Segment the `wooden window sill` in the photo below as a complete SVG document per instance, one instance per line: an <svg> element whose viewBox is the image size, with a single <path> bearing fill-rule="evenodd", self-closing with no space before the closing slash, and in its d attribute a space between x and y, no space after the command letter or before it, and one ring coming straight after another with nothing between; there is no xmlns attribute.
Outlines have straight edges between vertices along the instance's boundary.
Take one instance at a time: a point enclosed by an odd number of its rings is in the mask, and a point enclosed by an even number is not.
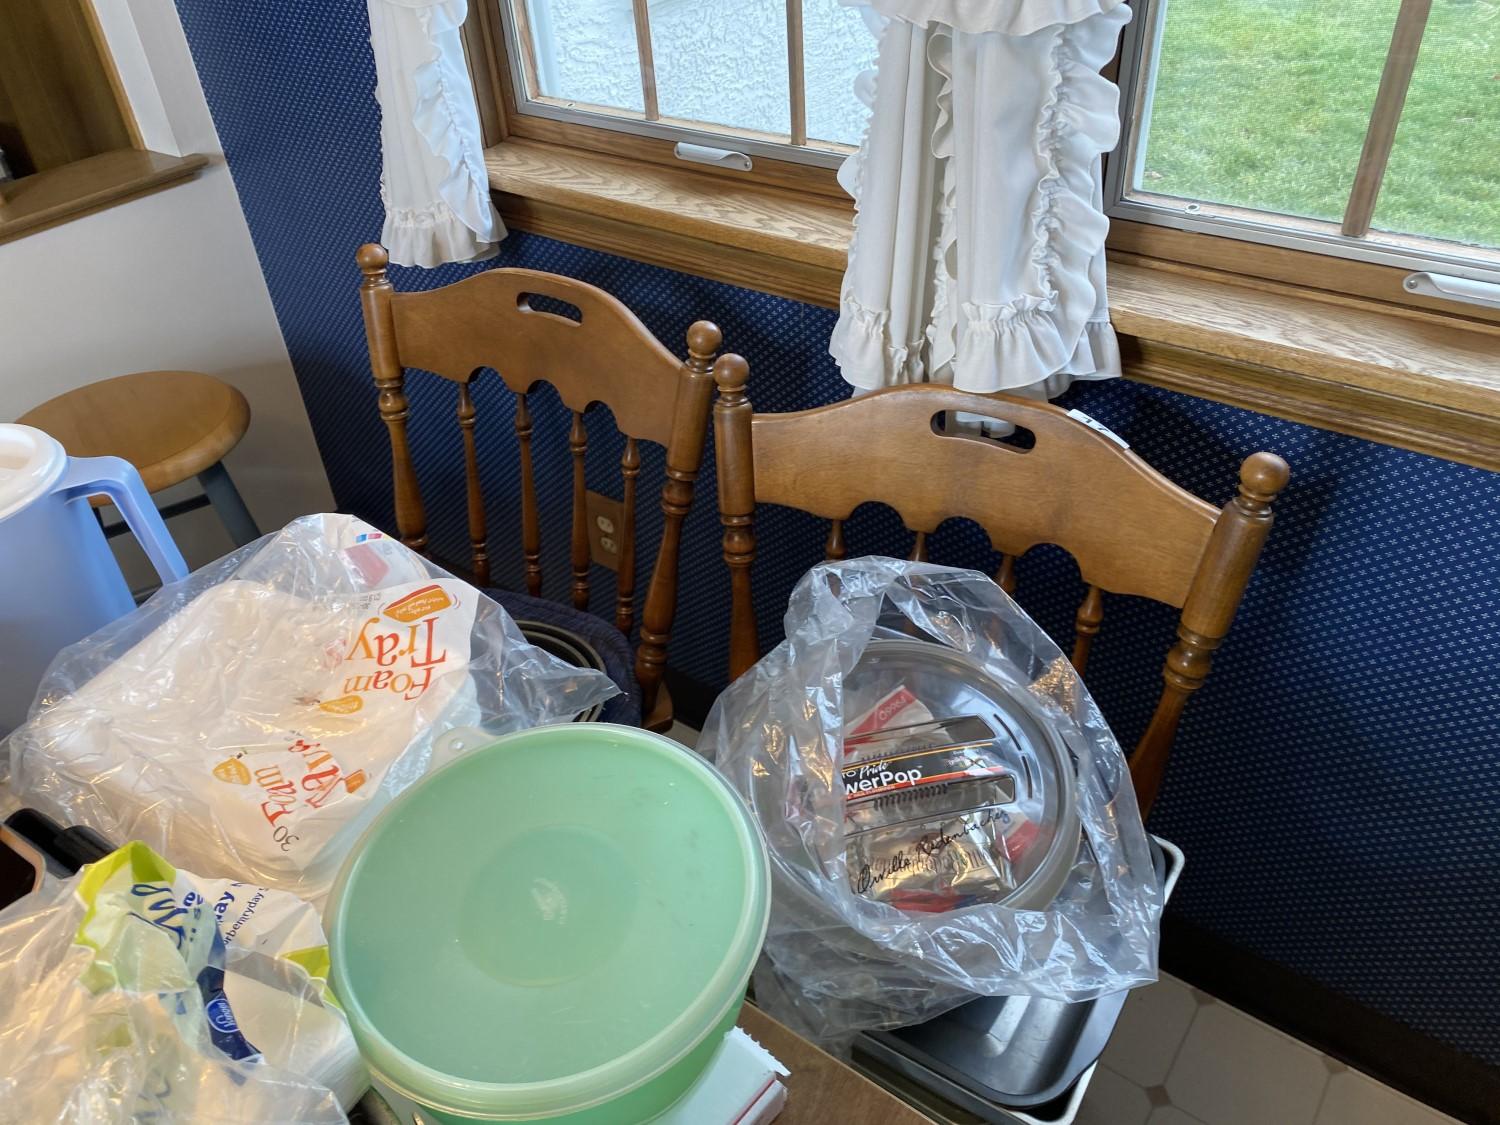
<svg viewBox="0 0 1500 1125"><path fill-rule="evenodd" d="M142 150L116 150L87 158L0 185L0 243L40 230L160 189L192 177L209 162L204 155L173 156Z"/></svg>
<svg viewBox="0 0 1500 1125"><path fill-rule="evenodd" d="M1110 252L1110 303L1129 378L1308 424L1494 470L1500 470L1500 326ZM701 276L836 308L852 219L852 205L533 141L511 139L486 151L491 186L507 225Z"/></svg>

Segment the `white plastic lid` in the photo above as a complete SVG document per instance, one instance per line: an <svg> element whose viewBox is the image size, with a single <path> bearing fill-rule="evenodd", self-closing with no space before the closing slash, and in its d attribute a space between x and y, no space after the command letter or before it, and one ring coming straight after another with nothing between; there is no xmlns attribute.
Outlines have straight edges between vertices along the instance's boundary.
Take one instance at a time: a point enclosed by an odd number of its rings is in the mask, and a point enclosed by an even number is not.
<svg viewBox="0 0 1500 1125"><path fill-rule="evenodd" d="M62 445L48 434L36 428L20 424L0 423L0 519L6 518L25 507L48 489L62 473L67 457Z"/></svg>

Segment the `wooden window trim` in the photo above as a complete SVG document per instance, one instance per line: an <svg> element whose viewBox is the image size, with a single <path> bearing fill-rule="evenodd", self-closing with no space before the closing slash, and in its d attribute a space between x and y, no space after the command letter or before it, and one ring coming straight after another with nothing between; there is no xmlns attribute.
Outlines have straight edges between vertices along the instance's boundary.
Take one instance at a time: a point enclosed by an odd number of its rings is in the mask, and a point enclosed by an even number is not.
<svg viewBox="0 0 1500 1125"><path fill-rule="evenodd" d="M1109 240L1111 317L1120 335L1126 378L1495 471L1500 465L1500 312L1413 297L1400 286L1407 270L1116 219ZM671 143L517 113L493 0L472 6L470 62L482 98L491 186L507 226L688 273L828 307L837 306L854 208L829 169L758 159L753 175L679 162Z"/></svg>
<svg viewBox="0 0 1500 1125"><path fill-rule="evenodd" d="M1351 435L1493 470L1500 468L1500 327L1483 321L1117 251L1110 251L1110 315L1121 338L1127 378ZM731 186L712 174L513 136L486 153L491 185L507 226L689 273L828 307L836 307L852 220L852 204L745 181Z"/></svg>
<svg viewBox="0 0 1500 1125"><path fill-rule="evenodd" d="M685 163L675 155L675 142L521 113L516 101L498 5L509 0L476 0L464 27L469 69L479 95L482 123L486 145L511 136L657 164L665 168L682 169ZM753 181L758 184L847 201L848 197L836 181L836 169L756 156ZM747 174L731 169L694 164L693 172L742 184Z"/></svg>

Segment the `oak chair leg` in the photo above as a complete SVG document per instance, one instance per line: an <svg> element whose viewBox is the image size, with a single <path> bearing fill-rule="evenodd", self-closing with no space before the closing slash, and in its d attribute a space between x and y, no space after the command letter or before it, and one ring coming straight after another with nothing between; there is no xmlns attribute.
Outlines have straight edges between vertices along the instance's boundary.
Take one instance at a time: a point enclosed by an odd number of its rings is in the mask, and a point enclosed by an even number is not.
<svg viewBox="0 0 1500 1125"><path fill-rule="evenodd" d="M1010 554L1002 554L1001 565L995 577L995 581L1007 595L1014 596L1016 589L1015 556Z"/></svg>
<svg viewBox="0 0 1500 1125"><path fill-rule="evenodd" d="M844 537L843 520L833 518L830 522L829 532L825 544L825 559L829 561L836 561L845 559L847 555L847 550Z"/></svg>
<svg viewBox="0 0 1500 1125"><path fill-rule="evenodd" d="M757 661L758 651L750 569L756 555L753 522L755 503L753 450L751 440L752 406L743 390L750 374L745 359L733 354L722 356L714 366L714 375L719 391L714 407L719 504L723 529L723 555L731 575L731 617L729 647L729 679L736 679Z"/></svg>
<svg viewBox="0 0 1500 1125"><path fill-rule="evenodd" d="M476 586L487 587L490 583L490 564L487 551L487 533L484 503L480 484L475 432L476 412L468 383L460 383L456 418L461 429L465 458L467 514L471 548L471 566Z"/></svg>
<svg viewBox="0 0 1500 1125"><path fill-rule="evenodd" d="M635 559L635 512L637 479L640 472L640 458L635 438L627 436L621 463L622 487L622 528L618 529L619 539L615 624L620 631L628 636L634 623Z"/></svg>
<svg viewBox="0 0 1500 1125"><path fill-rule="evenodd" d="M653 728L671 720L661 686L665 669L667 648L675 616L681 542L684 522L690 509L706 436L709 399L712 394L714 357L723 338L719 329L708 321L695 322L687 332L688 354L674 414L674 422L667 449L665 478L662 490L663 531L641 621L640 641L635 664L636 677L642 692L642 711L646 726Z"/></svg>
<svg viewBox="0 0 1500 1125"><path fill-rule="evenodd" d="M572 582L571 591L572 604L576 609L587 611L589 605L591 552L587 527L586 465L587 433L582 413L573 411L569 442L573 464L571 551Z"/></svg>
<svg viewBox="0 0 1500 1125"><path fill-rule="evenodd" d="M1075 617L1075 641L1071 662L1079 676L1084 675L1094 637L1100 632L1103 614L1102 592L1098 586L1090 585Z"/></svg>
<svg viewBox="0 0 1500 1125"><path fill-rule="evenodd" d="M404 391L404 371L396 347L396 336L391 301L393 291L387 275L388 255L383 247L373 243L362 246L356 256L362 273L361 302L374 379L379 392L379 411L388 431L392 452L393 491L397 526L403 543L417 553L425 553L427 546L426 519L407 438L408 403Z"/></svg>
<svg viewBox="0 0 1500 1125"><path fill-rule="evenodd" d="M1272 504L1289 479L1290 471L1285 461L1271 453L1255 453L1241 465L1238 493L1221 511L1185 603L1178 630L1178 640L1169 653L1163 670L1164 689L1150 723L1130 760L1131 774L1143 818L1149 814L1164 777L1167 760L1187 698L1202 685L1211 669L1213 654L1227 633L1273 522Z"/></svg>
<svg viewBox="0 0 1500 1125"><path fill-rule="evenodd" d="M521 489L522 545L524 560L525 581L528 594L540 598L542 590L542 571L540 561L540 529L531 446L533 424L526 393L516 395L514 426L517 438L521 476Z"/></svg>

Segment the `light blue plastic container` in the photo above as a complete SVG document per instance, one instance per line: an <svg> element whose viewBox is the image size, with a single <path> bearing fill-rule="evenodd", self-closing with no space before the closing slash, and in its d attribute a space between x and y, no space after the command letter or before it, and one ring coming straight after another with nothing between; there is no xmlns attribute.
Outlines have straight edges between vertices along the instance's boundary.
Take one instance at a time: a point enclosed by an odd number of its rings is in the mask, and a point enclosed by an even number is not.
<svg viewBox="0 0 1500 1125"><path fill-rule="evenodd" d="M0 650L4 671L0 678L0 737L22 723L47 665L60 650L134 609L134 600L89 502L90 496L105 495L119 510L165 583L186 577L187 567L134 467L119 457L69 458L58 441L36 428L15 424L0 424Z"/></svg>

